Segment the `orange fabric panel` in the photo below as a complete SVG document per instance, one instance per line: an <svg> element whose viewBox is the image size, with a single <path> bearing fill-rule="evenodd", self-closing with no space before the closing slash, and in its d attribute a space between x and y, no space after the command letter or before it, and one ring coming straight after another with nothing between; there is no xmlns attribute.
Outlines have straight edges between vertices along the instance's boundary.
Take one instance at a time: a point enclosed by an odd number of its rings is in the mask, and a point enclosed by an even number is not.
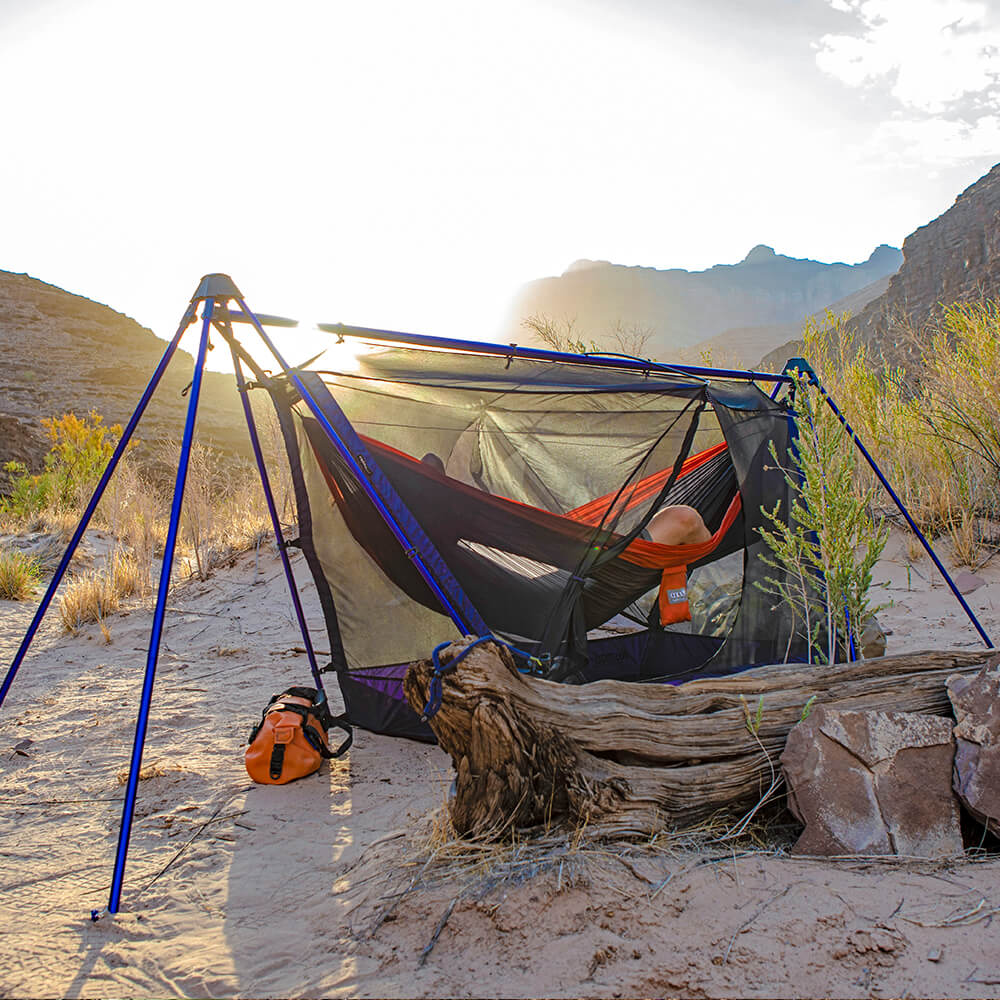
<svg viewBox="0 0 1000 1000"><path fill-rule="evenodd" d="M687 566L665 568L662 575L658 598L660 624L664 626L691 620L691 616L687 593Z"/></svg>

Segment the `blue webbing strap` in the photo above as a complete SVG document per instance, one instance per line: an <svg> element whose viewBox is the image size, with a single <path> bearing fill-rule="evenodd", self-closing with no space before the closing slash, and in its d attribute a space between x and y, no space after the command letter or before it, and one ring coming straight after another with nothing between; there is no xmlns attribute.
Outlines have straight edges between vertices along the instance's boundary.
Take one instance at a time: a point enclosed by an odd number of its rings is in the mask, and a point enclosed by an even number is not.
<svg viewBox="0 0 1000 1000"><path fill-rule="evenodd" d="M296 377L301 394L310 395L337 434L347 447L359 466L362 474L404 532L412 549L407 549L407 554L418 553L423 563L430 571L434 580L454 607L458 610L467 629L476 636L489 636L490 629L419 522L405 504L335 399L321 379L310 379L311 384L308 388Z"/></svg>
<svg viewBox="0 0 1000 1000"><path fill-rule="evenodd" d="M421 722L426 722L440 711L443 698L442 676L451 671L476 647L488 641L507 648L514 655L528 662L529 667L525 669L518 668L521 672L534 673L536 668L543 669L549 657L545 655L540 657L530 654L491 634L487 634L476 639L463 648L458 654L445 664L440 662L440 653L453 643L449 640L441 643L432 651L433 670L428 691L428 700L424 707L421 717Z"/></svg>

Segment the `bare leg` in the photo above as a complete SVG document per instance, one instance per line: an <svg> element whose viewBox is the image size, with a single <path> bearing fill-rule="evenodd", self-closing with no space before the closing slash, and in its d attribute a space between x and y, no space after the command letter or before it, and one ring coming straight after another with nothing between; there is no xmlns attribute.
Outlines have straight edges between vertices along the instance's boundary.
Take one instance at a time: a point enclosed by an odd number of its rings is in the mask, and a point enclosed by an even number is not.
<svg viewBox="0 0 1000 1000"><path fill-rule="evenodd" d="M654 516L647 527L651 540L659 544L668 545L686 545L703 543L710 539L711 535L698 511L692 507L684 505L675 505L663 509Z"/></svg>

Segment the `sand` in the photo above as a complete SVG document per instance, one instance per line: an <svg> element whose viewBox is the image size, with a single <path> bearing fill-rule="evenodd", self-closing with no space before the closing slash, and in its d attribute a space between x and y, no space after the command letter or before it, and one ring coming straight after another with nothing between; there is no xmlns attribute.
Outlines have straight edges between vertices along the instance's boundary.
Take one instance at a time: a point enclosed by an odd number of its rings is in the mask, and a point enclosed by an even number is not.
<svg viewBox="0 0 1000 1000"><path fill-rule="evenodd" d="M531 849L507 850L507 878L443 874L433 861L419 874L451 776L449 760L437 748L358 732L349 755L290 787L253 786L242 768L242 750L248 729L272 692L310 678L277 559L271 551L246 554L208 581L183 584L172 593L144 762L151 776L142 780L121 911L92 923L89 913L106 905L121 806L119 774L128 763L151 615L141 608L109 618L109 645L96 625L65 636L52 614L0 713L0 996L640 996L1000 996L1000 885L1000 860L970 857L939 861L814 861L724 844L607 850L562 848L530 866ZM892 651L978 645L960 610L922 559L908 567L907 545L896 535L878 572L896 606L882 614ZM967 598L989 629L1000 636L1000 557L978 571L985 582ZM0 664L9 663L33 610L32 605L0 602ZM299 554L295 561L318 645L323 648L321 616Z"/></svg>

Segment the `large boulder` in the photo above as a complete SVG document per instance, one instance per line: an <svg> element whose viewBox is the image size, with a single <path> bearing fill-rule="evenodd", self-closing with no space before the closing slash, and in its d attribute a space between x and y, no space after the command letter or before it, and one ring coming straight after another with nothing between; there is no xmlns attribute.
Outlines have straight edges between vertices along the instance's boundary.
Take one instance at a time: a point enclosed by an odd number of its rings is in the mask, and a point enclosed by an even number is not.
<svg viewBox="0 0 1000 1000"><path fill-rule="evenodd" d="M954 751L949 718L898 712L838 710L820 707L790 732L780 763L787 783L789 807L806 828L794 848L795 853L824 856L850 854L931 857L953 855L962 851L959 810L950 788Z"/></svg>
<svg viewBox="0 0 1000 1000"><path fill-rule="evenodd" d="M986 825L994 835L1000 835L1000 669L986 667L973 677L957 675L948 678L947 687L957 722L954 728L956 747L954 766L954 791L972 816Z"/></svg>

